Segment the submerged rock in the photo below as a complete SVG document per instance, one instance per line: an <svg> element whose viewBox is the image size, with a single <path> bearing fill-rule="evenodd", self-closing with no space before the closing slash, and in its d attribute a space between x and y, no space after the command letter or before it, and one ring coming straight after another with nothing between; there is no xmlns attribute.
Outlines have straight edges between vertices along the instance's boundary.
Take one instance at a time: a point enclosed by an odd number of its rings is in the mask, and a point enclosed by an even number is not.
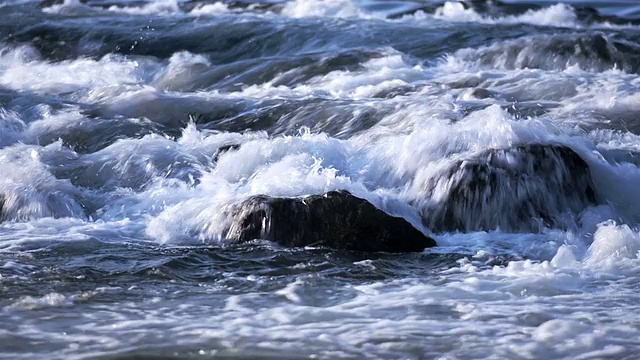
<svg viewBox="0 0 640 360"><path fill-rule="evenodd" d="M597 203L594 187L588 165L578 154L567 146L557 145L528 144L506 149L491 149L470 160L458 161L435 177L430 179L425 188L426 203L421 210L425 225L434 232L453 231L485 231L499 228L506 231L520 231L533 232L540 231L544 228L567 227L575 223L574 216L587 207Z"/></svg>
<svg viewBox="0 0 640 360"><path fill-rule="evenodd" d="M242 146L239 144L230 144L219 147L213 156L213 161L216 162L219 160L220 156L231 151L237 151Z"/></svg>
<svg viewBox="0 0 640 360"><path fill-rule="evenodd" d="M226 233L226 238L231 241L241 242L259 239L274 241L281 245L290 247L311 246L323 246L327 248L372 252L417 252L436 245L435 241L415 228L403 218L391 216L365 200L354 196L346 191L333 191L322 195L316 195L303 198L280 198L261 195L251 197L232 206L229 213L232 217L232 223Z"/></svg>

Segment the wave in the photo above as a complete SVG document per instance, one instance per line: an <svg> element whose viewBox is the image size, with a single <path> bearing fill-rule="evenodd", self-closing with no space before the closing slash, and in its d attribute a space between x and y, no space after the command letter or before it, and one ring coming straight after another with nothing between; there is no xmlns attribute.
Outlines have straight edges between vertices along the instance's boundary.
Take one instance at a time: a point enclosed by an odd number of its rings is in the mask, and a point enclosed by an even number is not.
<svg viewBox="0 0 640 360"><path fill-rule="evenodd" d="M57 179L48 171L47 167L40 158L44 156L65 156L67 152L58 144L42 149L33 146L19 145L3 148L0 154L0 164L5 172L0 180L0 194L2 194L2 206L0 206L0 221L19 221L23 222L46 217L70 217L82 219L88 219L80 200L81 193L66 180Z"/></svg>
<svg viewBox="0 0 640 360"><path fill-rule="evenodd" d="M625 17L623 12L618 12L619 16L613 15L603 15L600 11L607 11L607 7L597 8L559 3L547 6L531 3L516 3L496 1L447 1L443 3L436 3L418 7L407 12L403 12L393 15L392 18L407 20L418 20L422 21L433 19L459 23L472 23L496 25L527 24L537 26L544 26L566 28L584 28L588 27L615 28L632 28L638 26L638 19Z"/></svg>
<svg viewBox="0 0 640 360"><path fill-rule="evenodd" d="M93 12L107 12L139 16L143 15L166 16L184 15L189 16L216 16L234 11L255 12L268 15L276 13L282 16L294 18L313 17L344 18L354 17L361 18L370 18L374 15L363 10L353 0L296 0L285 2L281 4L260 3L248 4L241 2L201 1L159 0L131 6L108 5L104 6L92 6L78 0L65 0L60 4L53 4L43 7L43 12L68 16L73 15L91 14Z"/></svg>
<svg viewBox="0 0 640 360"><path fill-rule="evenodd" d="M519 15L514 15L495 18L483 15L477 12L472 8L466 7L464 3L458 2L446 2L443 6L436 9L434 16L437 19L460 22L476 22L488 24L508 24L519 23L543 26L570 27L580 26L577 17L572 7L564 4L559 4L538 10L529 10L523 14Z"/></svg>
<svg viewBox="0 0 640 360"><path fill-rule="evenodd" d="M584 6L573 6L561 3L544 7L534 4L509 3L490 1L440 1L425 5L419 4L404 4L397 9L402 9L408 6L410 10L380 10L373 4L361 4L352 0L293 0L280 3L254 3L236 2L160 0L133 5L90 5L78 0L65 0L57 4L44 4L43 11L47 13L69 16L89 15L99 13L107 13L139 16L143 15L205 17L244 13L270 17L275 15L291 18L314 18L379 20L408 19L421 20L432 19L456 22L468 22L486 24L528 24L532 25L575 28L586 27L631 27L638 25L637 20L625 16L626 12L617 12L621 16L603 15L599 11L607 11L607 7L597 9Z"/></svg>
<svg viewBox="0 0 640 360"><path fill-rule="evenodd" d="M496 43L489 46L472 49L465 49L457 51L454 55L465 61L475 62L479 67L497 69L529 69L564 70L573 67L600 72L612 69L617 69L636 74L640 68L640 58L638 54L639 47L637 43L602 33L591 33L582 35L547 35L528 37Z"/></svg>
<svg viewBox="0 0 640 360"><path fill-rule="evenodd" d="M48 3L43 4L42 11L46 13L70 16L90 15L105 12L119 14L134 15L138 16L143 15L154 15L159 16L178 15L201 16L214 16L223 14L231 11L230 7L223 2L200 3L196 1L184 2L176 0L158 0L141 4L140 6L127 6L111 5L93 6L81 0L65 0L58 4Z"/></svg>
<svg viewBox="0 0 640 360"><path fill-rule="evenodd" d="M339 18L358 17L362 18L367 17L371 17L372 15L362 11L354 1L350 0L296 0L285 3L285 4L281 12L282 15L296 18L309 17L328 17Z"/></svg>

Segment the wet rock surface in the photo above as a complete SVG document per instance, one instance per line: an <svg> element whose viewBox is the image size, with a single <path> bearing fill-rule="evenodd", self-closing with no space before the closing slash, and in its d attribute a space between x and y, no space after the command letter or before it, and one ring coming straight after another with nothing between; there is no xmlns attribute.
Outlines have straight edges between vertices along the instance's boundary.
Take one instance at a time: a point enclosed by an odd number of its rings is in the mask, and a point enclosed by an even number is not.
<svg viewBox="0 0 640 360"><path fill-rule="evenodd" d="M303 198L280 198L261 195L251 197L232 206L229 213L232 217L232 223L226 234L228 241L241 242L259 239L274 241L283 246L291 247L314 246L326 247L335 249L371 252L417 252L436 245L435 241L418 230L402 218L389 215L365 200L354 196L346 191L334 191L321 195L316 195Z"/></svg>
<svg viewBox="0 0 640 360"><path fill-rule="evenodd" d="M490 149L471 159L458 161L429 181L425 189L428 199L428 205L423 208L422 213L425 225L432 231L460 231L464 232L490 230L499 228L506 231L539 231L546 227L566 227L571 225L573 216L579 213L587 207L596 204L597 200L588 165L575 151L566 146L560 145L526 144L507 149Z"/></svg>

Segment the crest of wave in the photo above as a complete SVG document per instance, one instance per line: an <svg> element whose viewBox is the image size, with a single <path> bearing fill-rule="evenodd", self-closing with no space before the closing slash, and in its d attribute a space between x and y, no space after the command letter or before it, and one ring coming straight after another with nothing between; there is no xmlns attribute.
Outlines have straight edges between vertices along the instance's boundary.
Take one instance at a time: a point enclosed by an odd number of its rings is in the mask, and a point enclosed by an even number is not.
<svg viewBox="0 0 640 360"><path fill-rule="evenodd" d="M286 4L282 10L282 15L296 18L311 17L330 17L337 18L360 17L366 17L371 16L358 8L354 1L348 0L295 0Z"/></svg>
<svg viewBox="0 0 640 360"><path fill-rule="evenodd" d="M575 12L571 6L563 4L557 4L538 10L530 10L520 15L514 15L494 18L480 14L472 8L466 8L462 2L447 2L437 9L434 15L438 19L461 22L477 22L491 24L495 24L504 23L508 24L515 23L523 23L535 25L550 26L575 27L579 25Z"/></svg>
<svg viewBox="0 0 640 360"><path fill-rule="evenodd" d="M165 13L169 14L180 13L180 9L177 0L157 0L152 2L141 7L119 7L114 5L109 8L110 11L127 13L133 15L140 15L161 14Z"/></svg>
<svg viewBox="0 0 640 360"><path fill-rule="evenodd" d="M14 220L23 221L46 217L67 217L86 218L84 210L78 199L81 195L77 189L67 180L56 179L49 171L40 157L45 156L64 156L61 141L43 148L39 148L20 144L5 148L0 151L0 166L3 170L3 175L0 179L0 220Z"/></svg>

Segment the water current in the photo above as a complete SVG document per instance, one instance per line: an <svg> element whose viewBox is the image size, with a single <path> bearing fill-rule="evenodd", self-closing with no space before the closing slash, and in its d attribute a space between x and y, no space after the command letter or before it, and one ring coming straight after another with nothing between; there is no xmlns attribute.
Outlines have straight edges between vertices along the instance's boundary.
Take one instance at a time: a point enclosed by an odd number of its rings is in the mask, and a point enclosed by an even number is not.
<svg viewBox="0 0 640 360"><path fill-rule="evenodd" d="M181 359L185 358L346 359L637 359L640 349L640 4L634 0L535 1L269 0L0 0L0 359ZM257 194L294 198L333 190L346 190L435 238L438 246L416 253L361 253L309 246L286 248L262 239L240 244L226 242L227 206Z"/></svg>

